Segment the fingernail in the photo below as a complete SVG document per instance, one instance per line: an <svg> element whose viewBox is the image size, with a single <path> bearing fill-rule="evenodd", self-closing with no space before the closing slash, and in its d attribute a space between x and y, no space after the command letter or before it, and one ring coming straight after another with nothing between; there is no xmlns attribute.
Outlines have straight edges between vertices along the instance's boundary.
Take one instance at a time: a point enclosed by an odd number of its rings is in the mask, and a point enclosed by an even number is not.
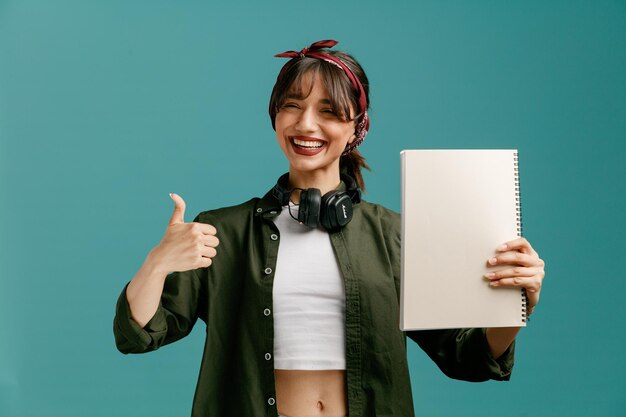
<svg viewBox="0 0 626 417"><path fill-rule="evenodd" d="M493 281L488 284L493 287L494 287L499 285L497 281Z"/></svg>
<svg viewBox="0 0 626 417"><path fill-rule="evenodd" d="M492 264L496 264L497 260L495 257L490 259L489 258L489 263Z"/></svg>
<svg viewBox="0 0 626 417"><path fill-rule="evenodd" d="M484 276L487 278L491 278L495 276L495 273L491 272L490 273L486 273Z"/></svg>
<svg viewBox="0 0 626 417"><path fill-rule="evenodd" d="M499 250L503 250L507 249L507 245L505 244L500 245L497 249Z"/></svg>

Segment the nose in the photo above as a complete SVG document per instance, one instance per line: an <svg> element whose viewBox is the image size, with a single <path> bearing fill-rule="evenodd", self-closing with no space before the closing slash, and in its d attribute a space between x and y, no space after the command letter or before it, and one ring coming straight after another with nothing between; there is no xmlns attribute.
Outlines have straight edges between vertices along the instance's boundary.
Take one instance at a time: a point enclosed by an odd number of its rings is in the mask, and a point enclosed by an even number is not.
<svg viewBox="0 0 626 417"><path fill-rule="evenodd" d="M313 109L309 107L305 109L300 113L295 126L299 131L306 132L312 132L316 130L317 122L315 113Z"/></svg>

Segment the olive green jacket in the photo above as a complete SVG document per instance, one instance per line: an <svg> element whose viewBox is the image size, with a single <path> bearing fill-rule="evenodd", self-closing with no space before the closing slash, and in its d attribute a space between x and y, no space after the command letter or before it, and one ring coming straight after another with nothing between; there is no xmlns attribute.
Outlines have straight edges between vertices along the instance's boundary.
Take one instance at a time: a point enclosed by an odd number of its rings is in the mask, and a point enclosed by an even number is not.
<svg viewBox="0 0 626 417"><path fill-rule="evenodd" d="M191 417L277 417L273 356L274 332L272 310L272 289L280 237L273 220L281 210L280 204L269 192L261 199L255 198L240 205L200 213L193 221L211 224L217 228L220 244L211 267L169 274L159 307L153 318L142 328L132 319L124 290L118 300L114 322L114 332L117 348L124 353L141 353L154 350L188 335L198 318L205 322L207 335ZM409 417L414 415L412 396L406 354L406 335L413 339L448 377L470 381L508 380L513 366L514 344L497 361L491 356L483 329L462 329L401 332L399 327L400 255L400 215L379 205L363 202L355 206L352 221L340 231L328 233L345 282L345 318L348 409L350 417Z"/></svg>

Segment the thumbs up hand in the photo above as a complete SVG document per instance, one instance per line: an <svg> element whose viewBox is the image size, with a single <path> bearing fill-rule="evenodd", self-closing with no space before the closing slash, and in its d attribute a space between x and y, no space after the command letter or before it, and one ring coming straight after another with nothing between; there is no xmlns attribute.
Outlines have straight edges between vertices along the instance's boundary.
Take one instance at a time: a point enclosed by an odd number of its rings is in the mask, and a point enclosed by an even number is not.
<svg viewBox="0 0 626 417"><path fill-rule="evenodd" d="M184 223L184 214L186 205L183 199L176 194L170 194L175 206L164 236L159 244L148 255L152 262L159 270L168 274L175 271L185 271L210 266L213 258L216 254L216 248L220 242L216 236L217 231L213 225L195 222Z"/></svg>

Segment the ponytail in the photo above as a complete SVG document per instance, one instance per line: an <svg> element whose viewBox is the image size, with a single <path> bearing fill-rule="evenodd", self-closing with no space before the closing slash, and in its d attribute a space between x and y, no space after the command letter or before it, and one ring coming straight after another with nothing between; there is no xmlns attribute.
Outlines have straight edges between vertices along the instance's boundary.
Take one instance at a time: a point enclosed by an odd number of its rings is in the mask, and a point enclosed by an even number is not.
<svg viewBox="0 0 626 417"><path fill-rule="evenodd" d="M352 177L356 182L360 189L364 192L365 190L365 185L361 171L362 168L371 171L371 170L362 154L356 149L346 155L340 157L340 172L348 175Z"/></svg>

